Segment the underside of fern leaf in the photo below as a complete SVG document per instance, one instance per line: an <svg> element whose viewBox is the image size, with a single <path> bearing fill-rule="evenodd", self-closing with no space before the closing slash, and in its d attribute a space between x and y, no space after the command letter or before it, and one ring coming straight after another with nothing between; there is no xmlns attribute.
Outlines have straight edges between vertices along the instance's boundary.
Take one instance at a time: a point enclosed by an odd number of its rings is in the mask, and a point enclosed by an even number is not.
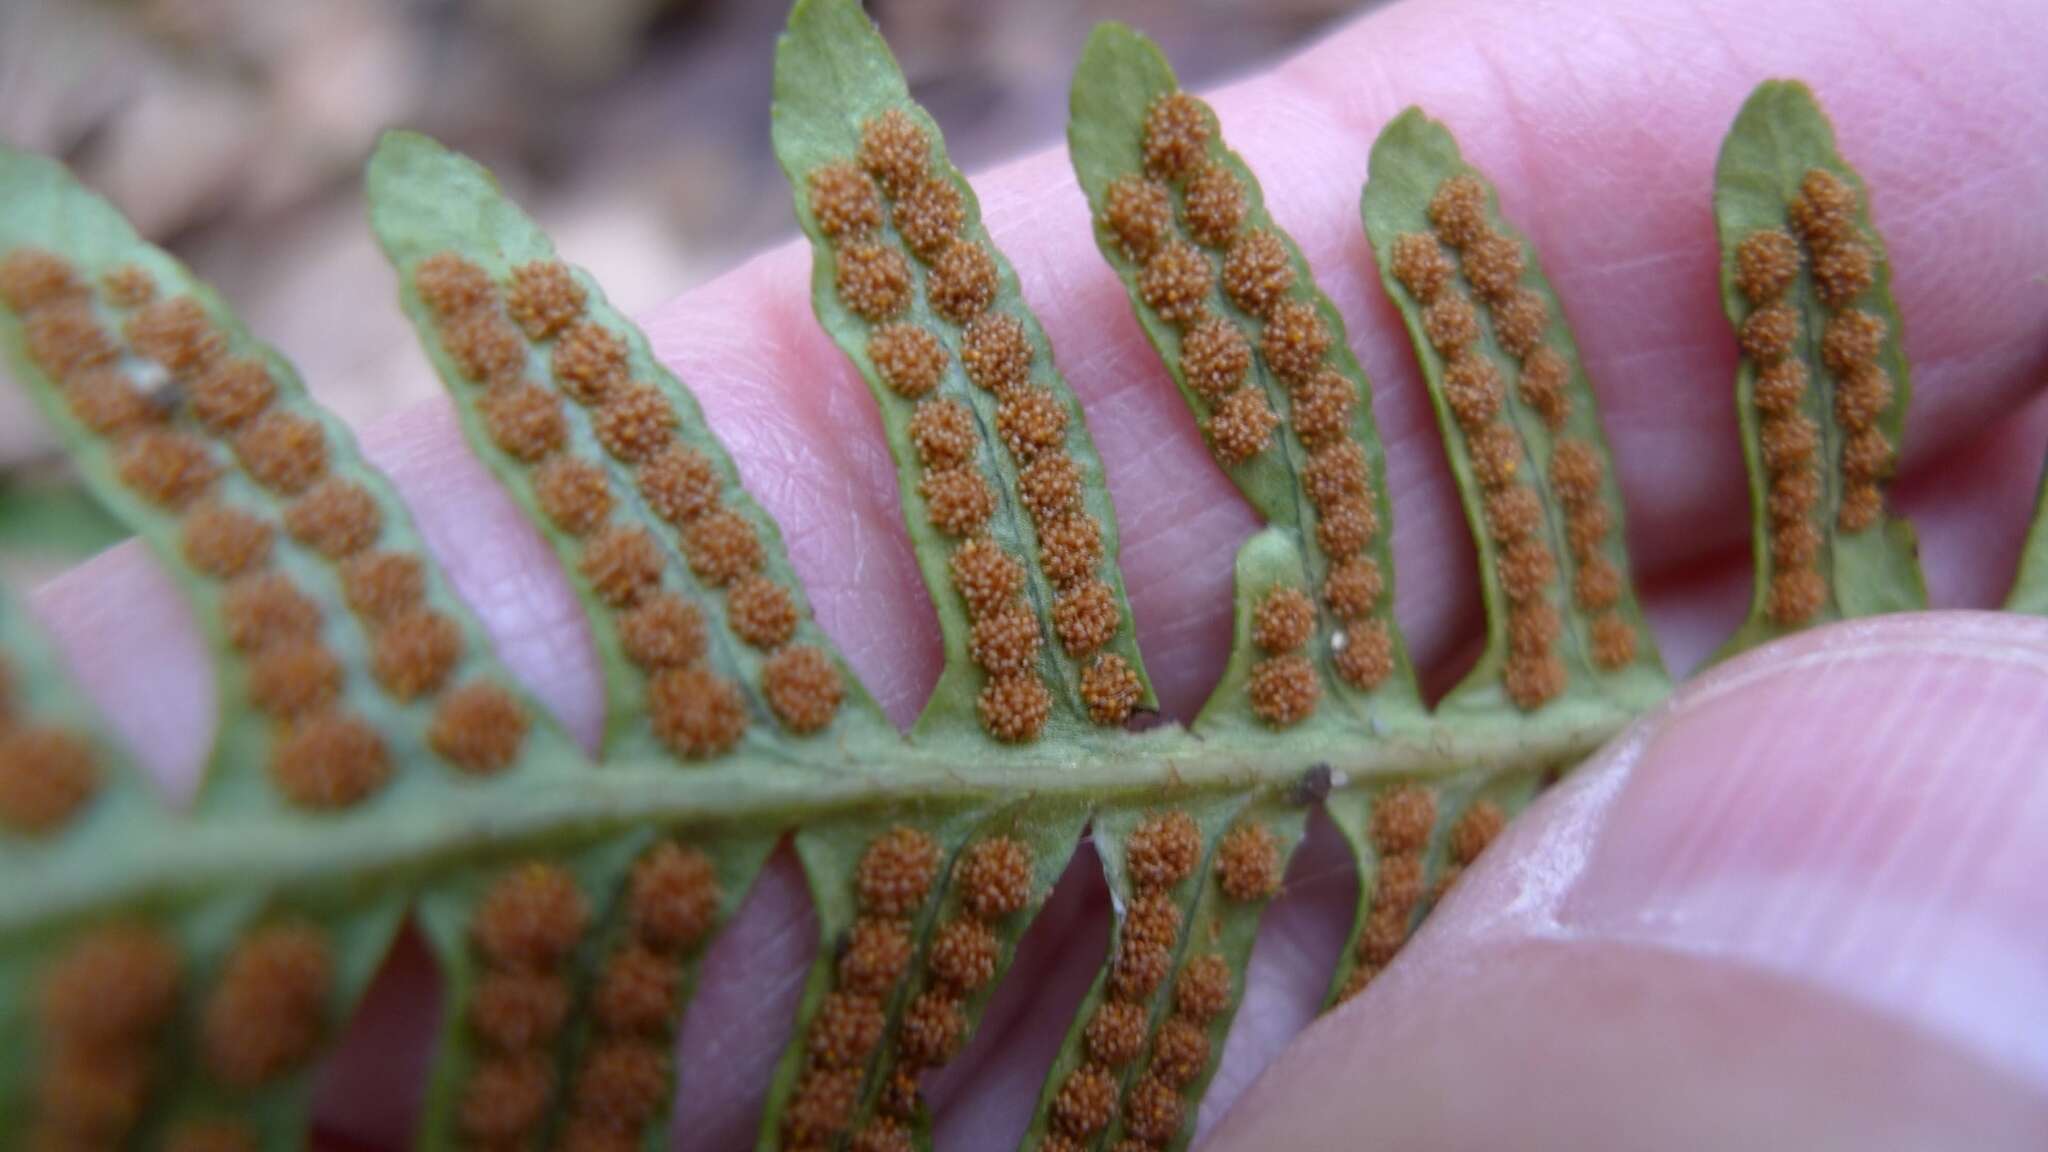
<svg viewBox="0 0 2048 1152"><path fill-rule="evenodd" d="M163 805L102 730L20 608L0 608L0 1114L39 1147L293 1148L303 1140L311 1076L408 916L433 948L446 990L421 1144L459 1148L659 1146L675 1102L671 1053L702 955L785 835L807 876L820 944L758 1134L761 1148L928 1148L920 1081L961 1052L1026 929L1086 833L1117 911L1112 943L1042 1086L1027 1148L1184 1148L1241 997L1256 930L1318 805L1351 844L1362 882L1332 1000L1363 990L1515 812L1669 689L1629 577L1620 495L1579 351L1536 256L1444 127L1411 110L1381 134L1360 208L1382 281L1412 334L1480 560L1487 644L1461 685L1427 705L1393 615L1392 509L1368 382L1334 308L1210 110L1135 31L1107 25L1090 40L1073 85L1069 145L1100 248L1216 461L1266 523L1237 553L1230 660L1192 726L1159 720L1118 568L1117 520L1080 404L940 135L854 0L800 0L777 52L773 136L813 255L816 316L871 386L897 465L907 530L940 622L945 670L910 734L896 733L814 620L774 523L749 495L686 385L476 164L417 134L387 136L369 166L371 222L471 448L552 546L582 606L604 673L605 726L594 762L516 685L350 436L209 291L51 162L0 150L0 340L97 495L174 573L210 646L222 709L207 779L189 811ZM1821 620L1920 605L1911 534L1882 505L1908 387L1884 258L1861 189L1804 89L1773 82L1742 112L1717 177L1726 301L1746 353L1737 391L1756 501L1758 595L1739 647Z"/></svg>
<svg viewBox="0 0 2048 1152"><path fill-rule="evenodd" d="M1714 200L1722 247L1721 293L1743 352L1736 393L1752 494L1756 587L1748 620L1728 646L1737 651L1815 622L1926 607L1913 528L1888 514L1884 488L1897 463L1910 387L1884 244L1874 231L1862 182L1836 151L1832 127L1805 86L1786 80L1763 84L1746 102L1720 152Z"/></svg>

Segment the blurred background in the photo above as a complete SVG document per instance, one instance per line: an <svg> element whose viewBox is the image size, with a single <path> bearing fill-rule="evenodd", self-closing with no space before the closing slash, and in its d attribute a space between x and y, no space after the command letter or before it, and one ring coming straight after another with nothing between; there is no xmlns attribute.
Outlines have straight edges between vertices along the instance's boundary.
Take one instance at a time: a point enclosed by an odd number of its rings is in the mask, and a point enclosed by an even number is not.
<svg viewBox="0 0 2048 1152"><path fill-rule="evenodd" d="M787 12L785 0L0 0L0 141L62 159L160 243L225 292L260 336L283 349L324 403L358 426L438 389L395 303L393 281L365 223L358 177L377 134L387 126L415 126L482 160L628 312L648 309L795 233L788 192L768 146L772 45ZM1062 136L1070 66L1095 21L1122 18L1159 39L1191 87L1258 68L1362 5L1356 0L870 0L918 96L945 127L955 159L969 171ZM113 541L118 531L72 487L25 397L0 374L0 577L32 583Z"/></svg>

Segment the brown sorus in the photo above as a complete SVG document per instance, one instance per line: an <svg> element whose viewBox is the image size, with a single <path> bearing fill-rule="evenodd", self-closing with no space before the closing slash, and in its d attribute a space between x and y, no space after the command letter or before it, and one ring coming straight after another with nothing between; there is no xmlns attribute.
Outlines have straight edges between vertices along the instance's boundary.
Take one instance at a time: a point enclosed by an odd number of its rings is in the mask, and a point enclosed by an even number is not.
<svg viewBox="0 0 2048 1152"><path fill-rule="evenodd" d="M1237 307L1251 314L1263 317L1292 290L1295 280L1294 268L1288 248L1275 232L1265 229L1255 229L1240 235L1227 252L1221 279L1224 292Z"/></svg>
<svg viewBox="0 0 2048 1152"><path fill-rule="evenodd" d="M235 437L235 449L244 466L258 483L282 495L293 496L302 492L326 473L327 447L324 429L314 420L287 410L271 409L254 420Z"/></svg>
<svg viewBox="0 0 2048 1152"><path fill-rule="evenodd" d="M480 977L464 1015L472 1034L497 1051L513 1053L547 1045L558 1035L570 1008L570 989L565 979L553 973L489 972Z"/></svg>
<svg viewBox="0 0 2048 1152"><path fill-rule="evenodd" d="M616 608L630 606L659 587L663 563L660 547L647 530L631 525L614 525L600 530L590 536L584 546L579 563L579 569L595 593L606 603Z"/></svg>
<svg viewBox="0 0 2048 1152"><path fill-rule="evenodd" d="M1091 1059L1108 1068L1119 1069L1134 1061L1143 1049L1148 1022L1144 1005L1112 1000L1099 1004L1085 1029L1086 1050Z"/></svg>
<svg viewBox="0 0 2048 1152"><path fill-rule="evenodd" d="M1305 645L1312 636L1316 622L1316 607L1306 594L1297 588L1281 587L1268 592L1259 601L1254 611L1252 632L1254 643L1266 653L1291 652Z"/></svg>
<svg viewBox="0 0 2048 1152"><path fill-rule="evenodd" d="M230 505L208 501L200 504L188 513L181 525L181 547L187 562L194 568L218 579L229 579L268 563L274 531L267 521Z"/></svg>
<svg viewBox="0 0 2048 1152"><path fill-rule="evenodd" d="M1091 577L1101 562L1104 554L1100 522L1085 512L1059 518L1043 525L1039 531L1039 561L1048 578L1057 586L1064 588Z"/></svg>
<svg viewBox="0 0 2048 1152"><path fill-rule="evenodd" d="M972 414L963 403L950 398L933 398L918 403L908 426L909 436L921 462L928 467L941 468L966 464L973 459L979 443L978 431Z"/></svg>
<svg viewBox="0 0 2048 1152"><path fill-rule="evenodd" d="M839 239L867 235L879 227L882 219L881 199L873 180L853 164L835 163L812 171L807 178L810 210L821 232L830 239Z"/></svg>
<svg viewBox="0 0 2048 1152"><path fill-rule="evenodd" d="M599 443L614 457L628 464L636 464L652 456L669 443L676 423L676 413L665 395L657 388L649 384L629 383L612 390L597 408L592 420L592 429Z"/></svg>
<svg viewBox="0 0 2048 1152"><path fill-rule="evenodd" d="M1232 828L1218 845L1215 867L1220 889L1228 899L1243 902L1267 899L1277 891L1281 881L1282 863L1277 839L1265 825L1247 821Z"/></svg>
<svg viewBox="0 0 2048 1152"><path fill-rule="evenodd" d="M1485 235L1491 227L1487 219L1487 193L1484 185L1476 176L1461 174L1443 180L1432 196L1427 211L1432 224L1444 242L1455 248L1463 249Z"/></svg>
<svg viewBox="0 0 2048 1152"><path fill-rule="evenodd" d="M1488 301L1505 300L1517 289L1524 271L1524 258L1520 244L1504 234L1489 229L1464 250L1462 264L1464 276L1481 298Z"/></svg>
<svg viewBox="0 0 2048 1152"><path fill-rule="evenodd" d="M1022 841L1006 836L993 836L978 841L966 850L958 867L956 878L963 904L971 914L984 920L1002 920L1021 910L1029 900L1031 889L1032 853Z"/></svg>
<svg viewBox="0 0 2048 1152"><path fill-rule="evenodd" d="M1146 262L1138 276L1139 297L1163 320L1178 327L1191 326L1206 315L1206 302L1213 276L1208 259L1199 248L1184 240L1172 240L1160 247Z"/></svg>
<svg viewBox="0 0 2048 1152"><path fill-rule="evenodd" d="M952 182L939 176L917 182L902 191L891 208L891 219L906 245L922 259L929 261L942 252L959 231L965 219L964 199Z"/></svg>
<svg viewBox="0 0 2048 1152"><path fill-rule="evenodd" d="M1288 299L1276 303L1269 309L1261 338L1261 352L1270 367L1283 381L1296 382L1308 380L1321 368L1323 358L1331 346L1332 336L1319 308L1307 301Z"/></svg>
<svg viewBox="0 0 2048 1152"><path fill-rule="evenodd" d="M377 639L371 648L371 668L385 691L405 702L438 693L463 655L463 627L448 615L427 608L395 618L377 629Z"/></svg>
<svg viewBox="0 0 2048 1152"><path fill-rule="evenodd" d="M91 749L75 735L59 728L26 726L7 727L0 723L0 827L14 834L41 835L56 830L74 818L98 790L99 775Z"/></svg>
<svg viewBox="0 0 2048 1152"><path fill-rule="evenodd" d="M736 686L710 670L695 666L662 670L649 681L648 711L656 736L672 751L685 759L699 759L721 754L737 743L747 724L746 702Z"/></svg>
<svg viewBox="0 0 2048 1152"><path fill-rule="evenodd" d="M871 175L892 195L898 195L926 179L930 164L931 143L925 129L907 113L899 109L891 109L863 123L856 158L859 166Z"/></svg>
<svg viewBox="0 0 2048 1152"><path fill-rule="evenodd" d="M723 485L716 468L708 458L694 449L673 442L640 465L636 477L641 494L656 514L671 524L682 525L696 520L717 507Z"/></svg>
<svg viewBox="0 0 2048 1152"><path fill-rule="evenodd" d="M436 315L444 321L485 306L495 299L495 288L485 271L452 251L443 251L430 256L420 262L413 274L414 286L421 298Z"/></svg>
<svg viewBox="0 0 2048 1152"><path fill-rule="evenodd" d="M159 363L174 375L183 376L196 375L216 362L226 351L226 341L198 301L187 295L165 299L145 306L129 316L122 331L135 354Z"/></svg>
<svg viewBox="0 0 2048 1152"><path fill-rule="evenodd" d="M1351 381L1333 369L1325 368L1309 379L1294 385L1291 396L1291 414L1295 435L1306 445L1314 450L1348 434L1357 390Z"/></svg>
<svg viewBox="0 0 2048 1152"><path fill-rule="evenodd" d="M0 262L0 300L15 312L25 314L46 306L83 297L88 291L69 262L49 251L37 248L18 248L8 252Z"/></svg>
<svg viewBox="0 0 2048 1152"><path fill-rule="evenodd" d="M771 650L787 642L794 633L798 622L798 613L794 599L787 589L766 576L756 574L740 578L728 587L726 595L726 613L729 626L744 643L759 650Z"/></svg>
<svg viewBox="0 0 2048 1152"><path fill-rule="evenodd" d="M1070 656L1081 657L1093 652L1114 638L1121 623L1121 613L1115 592L1102 580L1089 580L1072 586L1059 594L1054 605L1054 626L1063 648Z"/></svg>
<svg viewBox="0 0 2048 1152"><path fill-rule="evenodd" d="M1391 633L1383 620L1352 620L1333 644L1332 655L1333 664L1340 677L1353 686L1362 689L1371 689L1381 684L1393 673L1394 651Z"/></svg>
<svg viewBox="0 0 2048 1152"><path fill-rule="evenodd" d="M352 714L337 711L321 713L285 724L272 748L269 769L273 781L289 801L303 808L330 809L350 807L379 790L390 774L391 763L381 735L369 723Z"/></svg>
<svg viewBox="0 0 2048 1152"><path fill-rule="evenodd" d="M480 956L493 967L511 971L546 972L563 963L577 946L589 922L589 903L567 870L552 863L532 862L512 867L491 886L480 903L470 927L470 936Z"/></svg>
<svg viewBox="0 0 2048 1152"><path fill-rule="evenodd" d="M942 250L932 264L924 288L933 312L954 325L964 325L987 311L994 301L998 286L998 274L994 258L986 246L972 241L955 239Z"/></svg>
<svg viewBox="0 0 2048 1152"><path fill-rule="evenodd" d="M846 989L873 996L881 996L894 991L908 968L913 948L903 921L886 918L862 917L855 920L838 960L837 970L839 985Z"/></svg>
<svg viewBox="0 0 2048 1152"><path fill-rule="evenodd" d="M1210 314L1190 328L1182 340L1180 365L1183 380L1188 388L1204 398L1213 402L1231 393L1242 384L1251 364L1251 347L1236 325L1218 315Z"/></svg>
<svg viewBox="0 0 2048 1152"><path fill-rule="evenodd" d="M498 448L515 459L528 464L539 462L560 449L566 440L566 425L558 398L547 390L526 382L509 382L492 386L477 404L487 431Z"/></svg>
<svg viewBox="0 0 2048 1152"><path fill-rule="evenodd" d="M333 653L316 639L273 644L260 652L250 663L248 687L250 700L258 709L275 718L284 719L305 714L331 703L341 691L344 675L342 667Z"/></svg>
<svg viewBox="0 0 2048 1152"><path fill-rule="evenodd" d="M835 253L835 285L839 299L855 314L872 323L893 319L909 305L913 285L909 266L901 252L884 244L866 240L856 240L846 244Z"/></svg>
<svg viewBox="0 0 2048 1152"><path fill-rule="evenodd" d="M201 1022L202 1049L211 1075L230 1086L244 1089L271 1082L299 1068L315 1054L325 1033L333 981L333 959L326 937L309 923L289 922L258 929L235 947L205 1004Z"/></svg>
<svg viewBox="0 0 2048 1152"><path fill-rule="evenodd" d="M500 685L479 680L457 688L439 701L428 734L428 743L435 753L459 770L474 775L486 775L503 770L516 760L530 724L525 708L512 693Z"/></svg>
<svg viewBox="0 0 2048 1152"><path fill-rule="evenodd" d="M116 471L125 486L160 508L177 509L206 492L218 477L220 469L202 441L181 432L147 429L131 437L122 447L116 461Z"/></svg>
<svg viewBox="0 0 2048 1152"><path fill-rule="evenodd" d="M1273 432L1281 420L1272 410L1263 391L1255 388L1242 388L1224 397L1214 406L1206 423L1209 441L1218 459L1226 465L1239 464L1265 451L1273 443Z"/></svg>
<svg viewBox="0 0 2048 1152"><path fill-rule="evenodd" d="M1028 382L1035 353L1028 330L1018 317L1002 312L989 312L975 319L963 331L961 358L969 382L1002 398ZM943 368L943 349L940 349L941 363Z"/></svg>
<svg viewBox="0 0 2048 1152"><path fill-rule="evenodd" d="M1273 727L1288 727L1305 720L1314 712L1322 691L1321 683L1312 662L1299 654L1263 658L1253 665L1247 689L1253 711L1260 720Z"/></svg>
<svg viewBox="0 0 2048 1152"><path fill-rule="evenodd" d="M1202 850L1199 830L1193 818L1183 811L1173 811L1146 817L1132 832L1126 846L1126 865L1133 883L1142 888L1171 888L1192 874Z"/></svg>
<svg viewBox="0 0 2048 1152"><path fill-rule="evenodd" d="M943 377L948 363L948 353L943 343L931 331L915 325L899 323L880 326L871 334L868 345L868 356L885 384L898 395L911 399L922 397L934 389ZM972 331L970 327L968 346L972 347ZM977 324L989 321L992 317L983 317Z"/></svg>
<svg viewBox="0 0 2048 1152"><path fill-rule="evenodd" d="M1171 232L1173 219L1170 195L1164 186L1136 175L1127 175L1114 180L1106 190L1104 218L1110 230L1118 239L1126 255L1135 260L1145 260Z"/></svg>
<svg viewBox="0 0 2048 1152"><path fill-rule="evenodd" d="M186 387L193 415L210 430L218 434L231 432L244 426L269 406L276 394L276 385L266 362L254 357L235 357L223 359L195 377Z"/></svg>
<svg viewBox="0 0 2048 1152"><path fill-rule="evenodd" d="M1736 251L1736 280L1738 288L1753 305L1764 305L1776 302L1798 276L1801 258L1797 244L1789 234L1778 228L1749 233L1738 245Z"/></svg>
<svg viewBox="0 0 2048 1152"><path fill-rule="evenodd" d="M1041 524L1081 509L1083 500L1083 483L1080 468L1072 459L1062 454L1046 454L1019 469L1017 485L1018 496L1035 523Z"/></svg>
<svg viewBox="0 0 2048 1152"><path fill-rule="evenodd" d="M622 647L629 660L644 670L651 671L666 667L687 665L696 662L706 652L706 633L701 614L693 604L676 594L663 592L650 596L618 618L618 630Z"/></svg>
<svg viewBox="0 0 2048 1152"><path fill-rule="evenodd" d="M1050 715L1051 699L1049 691L1034 675L994 677L984 687L977 699L977 710L983 729L1000 742L1021 743L1036 739Z"/></svg>
<svg viewBox="0 0 2048 1152"><path fill-rule="evenodd" d="M1184 1120L1184 1105L1178 1090L1158 1077L1148 1074L1140 1077L1132 1087L1123 1111L1125 1128L1135 1137L1149 1145L1163 1145L1171 1142L1179 1131Z"/></svg>
<svg viewBox="0 0 2048 1152"><path fill-rule="evenodd" d="M419 558L410 554L391 552L369 552L352 557L341 566L344 599L351 611L364 620L373 623L383 623L416 607L425 595L425 570Z"/></svg>
<svg viewBox="0 0 2048 1152"><path fill-rule="evenodd" d="M1067 409L1049 389L1044 387L1027 387L1012 390L997 408L997 430L1013 455L1021 462L1030 460L1042 453L1058 448L1064 441L1068 416Z"/></svg>
<svg viewBox="0 0 2048 1152"><path fill-rule="evenodd" d="M1189 178L1184 195L1184 211L1190 233L1197 241L1211 248L1224 248L1243 224L1248 211L1248 199L1237 177L1222 163L1205 163Z"/></svg>
<svg viewBox="0 0 2048 1152"><path fill-rule="evenodd" d="M1233 992L1233 978L1229 965L1220 954L1208 953L1188 960L1175 980L1173 999L1175 1013L1194 1022L1206 1024L1222 1014L1228 1008Z"/></svg>
<svg viewBox="0 0 2048 1152"><path fill-rule="evenodd" d="M979 990L994 978L1001 945L993 932L978 920L967 918L956 918L942 925L935 934L928 955L927 964L934 978L963 995Z"/></svg>
<svg viewBox="0 0 2048 1152"><path fill-rule="evenodd" d="M515 267L511 274L506 301L508 313L528 338L537 341L553 338L583 314L587 295L567 267L559 261L533 261Z"/></svg>
<svg viewBox="0 0 2048 1152"><path fill-rule="evenodd" d="M928 470L920 482L918 491L934 526L950 536L971 536L985 525L995 508L995 494L977 467L965 466Z"/></svg>
<svg viewBox="0 0 2048 1152"><path fill-rule="evenodd" d="M322 480L286 509L285 526L294 539L333 560L342 560L357 554L374 543L382 531L382 512L376 500L364 486L352 480L337 477Z"/></svg>
<svg viewBox="0 0 2048 1152"><path fill-rule="evenodd" d="M860 1069L880 1044L888 1019L878 998L838 989L826 996L805 1037L805 1047L815 1066L830 1069Z"/></svg>
<svg viewBox="0 0 2048 1152"><path fill-rule="evenodd" d="M588 320L572 323L557 340L551 356L551 368L558 386L576 402L587 405L598 403L614 389L626 383L628 371L628 351L625 341L606 327Z"/></svg>
<svg viewBox="0 0 2048 1152"><path fill-rule="evenodd" d="M786 728L797 734L810 734L820 730L830 723L844 695L844 687L837 665L820 649L807 644L785 648L773 654L763 665L761 685L770 707Z"/></svg>
<svg viewBox="0 0 2048 1152"><path fill-rule="evenodd" d="M865 914L891 918L906 917L915 913L929 895L939 864L940 847L929 834L907 825L898 825L880 836L864 851L855 873L855 886L859 908Z"/></svg>
<svg viewBox="0 0 2048 1152"><path fill-rule="evenodd" d="M277 573L263 572L237 579L228 586L222 602L222 616L230 644L243 653L252 653L278 643L309 638L317 634L321 624L321 613L318 605L301 593L288 577ZM354 608L356 595L351 583L346 594Z"/></svg>
<svg viewBox="0 0 2048 1152"><path fill-rule="evenodd" d="M1532 289L1520 288L1492 304L1492 317L1496 339L1503 349L1519 360L1529 360L1541 350L1550 324L1549 306L1543 295Z"/></svg>
<svg viewBox="0 0 2048 1152"><path fill-rule="evenodd" d="M1163 179L1177 179L1194 171L1204 161L1207 147L1215 132L1215 115L1201 99L1185 92L1176 91L1158 97L1147 110L1143 131L1142 144L1146 170Z"/></svg>
<svg viewBox="0 0 2048 1152"><path fill-rule="evenodd" d="M990 538L978 537L970 540L954 551L949 561L949 568L954 588L966 603L970 614L976 617L999 609L1020 592L1023 586L1024 574L1020 564Z"/></svg>
<svg viewBox="0 0 2048 1152"><path fill-rule="evenodd" d="M974 621L970 633L969 651L976 664L992 675L1022 674L1035 668L1042 640L1036 616L1022 600L1014 600L1001 608L982 615Z"/></svg>

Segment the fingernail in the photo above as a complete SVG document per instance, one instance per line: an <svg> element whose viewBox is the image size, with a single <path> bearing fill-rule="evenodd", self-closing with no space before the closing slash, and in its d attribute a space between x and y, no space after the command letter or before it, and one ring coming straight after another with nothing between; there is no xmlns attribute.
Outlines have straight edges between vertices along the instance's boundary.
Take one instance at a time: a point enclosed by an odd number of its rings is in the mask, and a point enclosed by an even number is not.
<svg viewBox="0 0 2048 1152"><path fill-rule="evenodd" d="M1901 618L1824 630L1709 673L1568 784L1532 834L1541 839L1520 866L1521 899L1498 905L1538 931L1630 941L1732 959L1837 991L1893 1016L1947 1035L2005 1069L2048 1084L2048 743L2048 621L1952 614Z"/></svg>

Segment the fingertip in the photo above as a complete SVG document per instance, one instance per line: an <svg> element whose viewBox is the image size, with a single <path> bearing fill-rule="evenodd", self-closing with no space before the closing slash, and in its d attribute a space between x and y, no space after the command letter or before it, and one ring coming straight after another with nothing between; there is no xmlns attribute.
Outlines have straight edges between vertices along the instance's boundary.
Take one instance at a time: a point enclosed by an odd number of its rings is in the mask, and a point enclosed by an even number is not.
<svg viewBox="0 0 2048 1152"><path fill-rule="evenodd" d="M1515 822L1366 994L1315 1026L1273 1066L1223 1126L1217 1147L1311 1145L1366 1129L1396 1147L2037 1147L2048 1110L2048 949L2038 930L2045 907L2036 878L2048 864L2048 782L2035 765L2048 710L2048 622L1994 615L1926 614L1823 628L1722 666L1687 687Z"/></svg>
<svg viewBox="0 0 2048 1152"><path fill-rule="evenodd" d="M434 560L489 636L499 659L549 710L586 752L595 756L605 723L604 686L595 645L581 606L547 539L466 443L453 402L438 396L365 428L358 438L364 457L392 482Z"/></svg>
<svg viewBox="0 0 2048 1152"><path fill-rule="evenodd" d="M818 924L801 865L787 840L768 858L743 903L700 960L676 1045L677 1091L671 1125L672 1147L679 1149L724 1149L751 1147L779 1058L790 1037L812 963L819 947Z"/></svg>
<svg viewBox="0 0 2048 1152"><path fill-rule="evenodd" d="M79 685L139 769L172 804L188 805L198 788L211 750L216 705L216 688L206 644L171 576L155 563L145 545L131 539L54 578L35 593L29 604Z"/></svg>

